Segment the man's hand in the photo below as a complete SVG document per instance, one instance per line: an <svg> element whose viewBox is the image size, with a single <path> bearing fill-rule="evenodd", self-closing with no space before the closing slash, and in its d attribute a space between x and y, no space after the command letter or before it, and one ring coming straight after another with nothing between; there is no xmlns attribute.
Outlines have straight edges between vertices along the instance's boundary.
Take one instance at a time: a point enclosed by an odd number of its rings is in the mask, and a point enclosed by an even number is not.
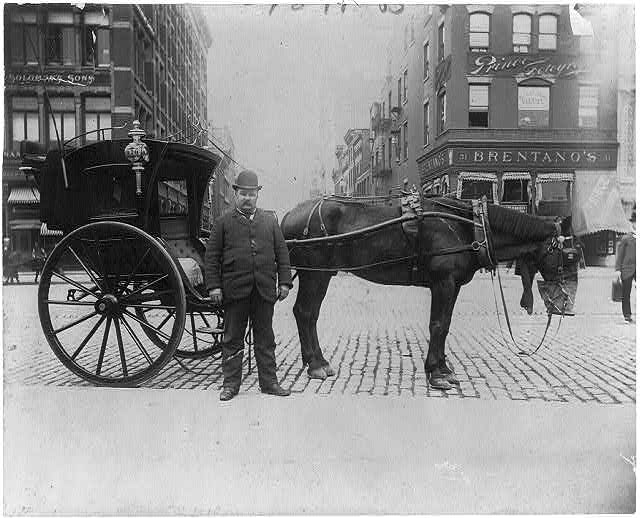
<svg viewBox="0 0 640 518"><path fill-rule="evenodd" d="M281 301L285 299L288 296L289 292L289 287L285 285L280 285L279 288L278 299Z"/></svg>
<svg viewBox="0 0 640 518"><path fill-rule="evenodd" d="M217 288L209 291L209 296L212 300L214 304L219 305L221 305L223 297L222 296L222 292L221 288Z"/></svg>

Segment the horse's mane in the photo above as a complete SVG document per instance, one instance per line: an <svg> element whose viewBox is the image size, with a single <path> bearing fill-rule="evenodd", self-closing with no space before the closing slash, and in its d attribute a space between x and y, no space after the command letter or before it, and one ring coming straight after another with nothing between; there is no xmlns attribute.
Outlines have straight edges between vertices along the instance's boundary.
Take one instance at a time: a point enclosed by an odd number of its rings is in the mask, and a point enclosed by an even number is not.
<svg viewBox="0 0 640 518"><path fill-rule="evenodd" d="M490 227L493 231L516 236L524 240L541 240L551 235L555 231L555 227L553 223L547 220L490 203L488 205ZM441 201L433 200L437 205L456 209L465 213L468 217L472 217L472 207L470 201L453 198L447 198Z"/></svg>

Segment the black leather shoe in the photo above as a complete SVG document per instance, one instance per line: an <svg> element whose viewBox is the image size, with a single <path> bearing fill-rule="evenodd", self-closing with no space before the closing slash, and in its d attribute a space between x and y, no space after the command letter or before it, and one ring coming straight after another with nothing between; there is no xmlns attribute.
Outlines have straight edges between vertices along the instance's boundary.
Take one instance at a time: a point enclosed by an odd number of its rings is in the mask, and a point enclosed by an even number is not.
<svg viewBox="0 0 640 518"><path fill-rule="evenodd" d="M291 391L282 387L277 383L275 383L267 387L262 387L261 389L262 393L279 396L289 396L291 393Z"/></svg>
<svg viewBox="0 0 640 518"><path fill-rule="evenodd" d="M238 394L239 390L233 388L225 387L220 394L220 400L223 401L228 401L232 399Z"/></svg>

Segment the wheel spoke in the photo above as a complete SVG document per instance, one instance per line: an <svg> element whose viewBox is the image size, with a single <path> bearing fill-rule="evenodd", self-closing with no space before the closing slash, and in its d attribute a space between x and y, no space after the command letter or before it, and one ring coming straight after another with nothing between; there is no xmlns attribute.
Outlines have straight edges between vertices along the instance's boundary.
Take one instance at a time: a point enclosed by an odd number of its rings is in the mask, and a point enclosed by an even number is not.
<svg viewBox="0 0 640 518"><path fill-rule="evenodd" d="M124 347L121 334L121 331L118 318L114 318L114 324L116 332L121 363L124 377L128 377L127 365L126 363Z"/></svg>
<svg viewBox="0 0 640 518"><path fill-rule="evenodd" d="M72 327L81 323L98 314L95 310L93 312L82 317L60 328L53 331L54 334L57 334Z"/></svg>
<svg viewBox="0 0 640 518"><path fill-rule="evenodd" d="M190 318L192 330L192 339L193 343L194 351L198 352L197 340L195 322L194 316L193 312L190 312Z"/></svg>
<svg viewBox="0 0 640 518"><path fill-rule="evenodd" d="M99 377L101 371L107 344L112 318L108 315L104 333L102 344L100 352L96 372Z"/></svg>
<svg viewBox="0 0 640 518"><path fill-rule="evenodd" d="M88 268L79 256L75 251L72 246L69 245L68 248L94 283L98 289L98 290L102 290L102 289L96 278L90 268Z"/></svg>
<svg viewBox="0 0 640 518"><path fill-rule="evenodd" d="M76 350L71 357L73 361L82 350L91 338L95 333L106 317L105 315L102 315L98 322L95 325L80 345Z"/></svg>
<svg viewBox="0 0 640 518"><path fill-rule="evenodd" d="M83 302L79 300L58 300L48 299L45 301L47 304L58 305L81 306L93 306L96 304L93 302Z"/></svg>
<svg viewBox="0 0 640 518"><path fill-rule="evenodd" d="M127 303L127 307L133 307L145 309L150 310L158 309L167 310L175 310L175 306L161 305L153 305L137 304Z"/></svg>
<svg viewBox="0 0 640 518"><path fill-rule="evenodd" d="M201 312L198 313L201 318L206 326L206 327L210 327L210 325L207 319L203 313Z"/></svg>
<svg viewBox="0 0 640 518"><path fill-rule="evenodd" d="M145 321L140 319L126 309L123 311L131 318L137 322L141 325L151 330L155 333L163 338L168 341L170 340L170 336L167 335Z"/></svg>
<svg viewBox="0 0 640 518"><path fill-rule="evenodd" d="M137 264L127 277L125 281L124 286L118 293L118 295L122 295L123 292L129 284L130 281L137 272L140 267L149 253L151 249L147 247L147 249Z"/></svg>
<svg viewBox="0 0 640 518"><path fill-rule="evenodd" d="M92 261L97 268L94 268L104 282L103 292L107 292L110 291L109 288L106 269L101 257L99 249L99 240L96 239L95 241L88 239L79 241L81 242L87 256L88 257L95 257L97 261ZM95 253L90 253L88 248L87 243L95 243ZM98 268L101 269L101 272L97 272ZM92 251L94 248L92 245ZM101 264L97 264L98 261Z"/></svg>
<svg viewBox="0 0 640 518"><path fill-rule="evenodd" d="M158 327L158 329L162 329L162 328L175 313L175 307L173 310L169 311L169 313L161 323Z"/></svg>
<svg viewBox="0 0 640 518"><path fill-rule="evenodd" d="M149 287L158 283L167 278L169 278L168 277L167 273L161 277L150 282L145 285L140 287L132 292L124 296L121 300L125 300L136 294L140 293L146 289L149 289Z"/></svg>
<svg viewBox="0 0 640 518"><path fill-rule="evenodd" d="M139 349L150 365L153 363L150 356L133 330L129 324L122 314L121 318L124 325L129 334Z"/></svg>
<svg viewBox="0 0 640 518"><path fill-rule="evenodd" d="M52 270L52 274L74 286L86 294L94 296L97 300L99 297L95 293L81 284L71 279L65 275L60 273L56 270Z"/></svg>

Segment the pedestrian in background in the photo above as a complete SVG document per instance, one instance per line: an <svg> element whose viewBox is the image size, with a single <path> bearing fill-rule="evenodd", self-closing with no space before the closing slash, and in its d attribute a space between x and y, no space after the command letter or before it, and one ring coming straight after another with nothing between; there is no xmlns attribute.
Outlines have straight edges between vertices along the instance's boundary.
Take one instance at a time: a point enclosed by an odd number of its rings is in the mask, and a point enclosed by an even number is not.
<svg viewBox="0 0 640 518"><path fill-rule="evenodd" d="M287 298L292 282L288 250L276 217L272 212L256 208L260 187L256 173L247 169L240 173L234 186L236 208L216 218L208 243L205 259L205 280L212 302L224 305L225 330L222 347L224 381L220 399L227 402L238 394L241 381L245 331L249 317L253 325L254 347L260 388L263 393L281 396L290 396L290 390L280 387L276 376L275 341L272 323L275 301Z"/></svg>
<svg viewBox="0 0 640 518"><path fill-rule="evenodd" d="M632 283L636 276L635 223L635 208L630 219L632 230L623 236L618 245L616 256L616 264L615 268L618 278L622 284L622 312L625 319L629 324L633 322L631 311L630 298Z"/></svg>

